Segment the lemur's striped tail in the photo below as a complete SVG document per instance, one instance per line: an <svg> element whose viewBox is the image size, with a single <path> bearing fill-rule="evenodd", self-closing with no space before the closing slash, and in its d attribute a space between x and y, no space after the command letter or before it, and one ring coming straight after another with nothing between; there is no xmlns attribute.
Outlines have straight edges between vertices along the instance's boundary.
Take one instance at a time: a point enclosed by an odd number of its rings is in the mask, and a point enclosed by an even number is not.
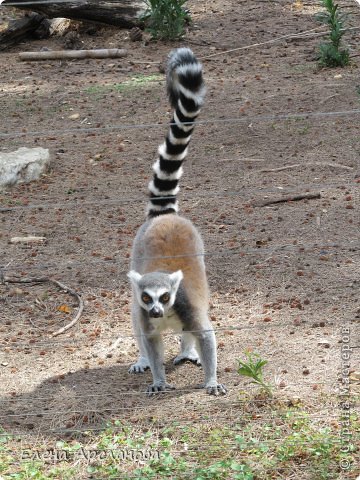
<svg viewBox="0 0 360 480"><path fill-rule="evenodd" d="M154 179L149 183L150 197L147 214L149 218L168 213L176 213L178 209L176 196L179 190L178 182L183 173L182 164L187 154L187 149L193 130L195 120L199 113L205 97L205 88L202 76L202 66L195 57L192 51L187 48L180 48L170 52L167 68L167 86L169 98L174 111L169 130L164 143L158 148L159 157L153 165Z"/></svg>

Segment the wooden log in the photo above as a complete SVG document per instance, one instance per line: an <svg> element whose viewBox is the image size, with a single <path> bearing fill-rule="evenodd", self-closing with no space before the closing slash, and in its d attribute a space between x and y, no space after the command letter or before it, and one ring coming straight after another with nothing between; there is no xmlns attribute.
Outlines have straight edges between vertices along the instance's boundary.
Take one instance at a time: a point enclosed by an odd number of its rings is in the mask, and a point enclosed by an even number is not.
<svg viewBox="0 0 360 480"><path fill-rule="evenodd" d="M3 29L0 30L0 50L4 50L9 47L19 42L25 38L31 33L36 31L40 26L45 19L43 15L36 13L32 13L19 20L14 20L9 22L7 26L5 25Z"/></svg>
<svg viewBox="0 0 360 480"><path fill-rule="evenodd" d="M95 50L71 50L28 52L23 52L19 54L20 60L25 61L33 61L67 59L77 59L94 58L98 59L111 58L119 58L123 57L127 55L127 50L123 49L99 49Z"/></svg>
<svg viewBox="0 0 360 480"><path fill-rule="evenodd" d="M22 9L34 11L43 14L50 18L56 18L61 17L79 20L83 20L114 25L125 28L129 28L141 24L140 16L146 11L146 2L142 0L83 0L63 2L54 0L48 3L39 3L29 0L5 0L1 6L10 6Z"/></svg>

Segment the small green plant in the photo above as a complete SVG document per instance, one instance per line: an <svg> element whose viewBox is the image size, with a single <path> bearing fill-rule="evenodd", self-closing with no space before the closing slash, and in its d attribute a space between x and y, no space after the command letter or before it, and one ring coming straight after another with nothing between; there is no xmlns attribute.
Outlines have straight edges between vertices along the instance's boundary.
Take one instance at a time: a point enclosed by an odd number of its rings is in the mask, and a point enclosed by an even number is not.
<svg viewBox="0 0 360 480"><path fill-rule="evenodd" d="M349 64L349 50L341 47L342 38L345 33L344 24L344 15L340 14L338 10L338 4L334 4L334 0L322 0L322 4L326 11L317 14L317 20L327 25L330 29L329 36L329 41L321 44L319 48L319 62L320 66L331 67L343 67Z"/></svg>
<svg viewBox="0 0 360 480"><path fill-rule="evenodd" d="M180 38L184 34L186 22L190 20L190 17L188 12L183 6L187 0L145 0L148 7L142 18L148 25L147 29L151 34L154 39L175 40Z"/></svg>
<svg viewBox="0 0 360 480"><path fill-rule="evenodd" d="M259 354L253 353L248 351L244 353L248 359L245 361L239 360L238 374L251 378L252 382L262 387L265 392L271 396L272 394L272 389L271 385L265 382L263 378L263 367L269 362L261 358Z"/></svg>

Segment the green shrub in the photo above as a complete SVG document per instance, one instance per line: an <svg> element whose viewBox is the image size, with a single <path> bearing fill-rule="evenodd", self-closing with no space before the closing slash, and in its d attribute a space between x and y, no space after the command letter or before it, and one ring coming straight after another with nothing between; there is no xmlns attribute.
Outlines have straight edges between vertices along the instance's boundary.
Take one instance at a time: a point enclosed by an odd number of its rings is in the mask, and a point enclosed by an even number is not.
<svg viewBox="0 0 360 480"><path fill-rule="evenodd" d="M179 39L184 34L186 21L189 21L190 17L188 11L183 6L187 0L145 0L148 7L142 19L147 23L147 29L155 39L174 40Z"/></svg>

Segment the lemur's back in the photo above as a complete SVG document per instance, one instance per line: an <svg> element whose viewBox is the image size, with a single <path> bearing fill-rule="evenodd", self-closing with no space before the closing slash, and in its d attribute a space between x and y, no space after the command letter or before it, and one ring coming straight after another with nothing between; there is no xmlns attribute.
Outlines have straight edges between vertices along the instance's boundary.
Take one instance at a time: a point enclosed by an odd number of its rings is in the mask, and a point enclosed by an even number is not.
<svg viewBox="0 0 360 480"><path fill-rule="evenodd" d="M188 296L195 304L199 301L207 303L208 295L208 287L206 278L204 258L204 247L201 237L191 221L174 214L168 214L151 219L140 227L134 243L133 256L131 268L142 274L159 271L171 273L180 269L184 274L183 284Z"/></svg>

